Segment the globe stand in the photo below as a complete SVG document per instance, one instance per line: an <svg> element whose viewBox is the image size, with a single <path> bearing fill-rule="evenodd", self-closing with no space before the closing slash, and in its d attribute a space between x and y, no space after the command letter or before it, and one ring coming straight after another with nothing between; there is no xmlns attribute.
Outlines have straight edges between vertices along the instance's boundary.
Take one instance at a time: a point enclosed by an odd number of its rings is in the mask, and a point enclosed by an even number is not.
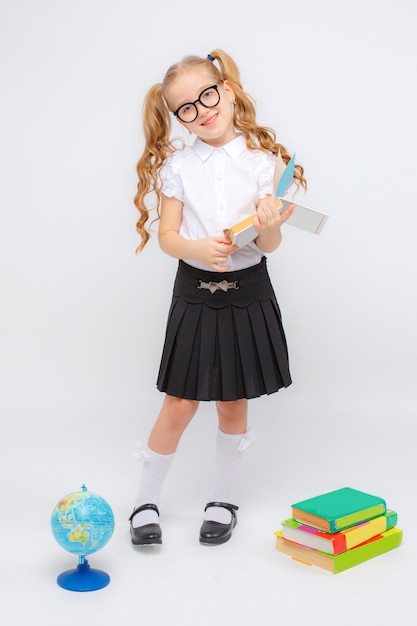
<svg viewBox="0 0 417 626"><path fill-rule="evenodd" d="M110 581L110 576L105 572L101 570L91 568L84 556L80 556L78 565L76 568L62 572L57 579L57 584L64 589L72 591L84 592L97 590L106 587Z"/></svg>

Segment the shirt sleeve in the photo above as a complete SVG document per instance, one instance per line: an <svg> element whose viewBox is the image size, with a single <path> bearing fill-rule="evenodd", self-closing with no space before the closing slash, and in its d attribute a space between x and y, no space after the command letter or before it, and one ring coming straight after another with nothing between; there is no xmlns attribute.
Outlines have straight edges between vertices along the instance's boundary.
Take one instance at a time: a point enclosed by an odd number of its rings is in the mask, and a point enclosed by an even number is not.
<svg viewBox="0 0 417 626"><path fill-rule="evenodd" d="M168 197L174 197L182 202L184 199L184 191L182 181L179 172L179 159L177 155L179 153L174 153L167 161L162 168L160 172L161 184L161 190L164 195Z"/></svg>
<svg viewBox="0 0 417 626"><path fill-rule="evenodd" d="M265 152L261 152L260 155L261 162L260 165L260 169L258 179L258 197L263 198L273 193L273 179L275 167L276 160L273 156Z"/></svg>

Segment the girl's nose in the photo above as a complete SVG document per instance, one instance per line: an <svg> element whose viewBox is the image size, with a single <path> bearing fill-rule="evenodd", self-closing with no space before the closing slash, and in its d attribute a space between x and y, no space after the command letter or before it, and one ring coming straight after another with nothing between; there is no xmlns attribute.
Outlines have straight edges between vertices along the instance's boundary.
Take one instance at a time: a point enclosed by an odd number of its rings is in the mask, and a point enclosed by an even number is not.
<svg viewBox="0 0 417 626"><path fill-rule="evenodd" d="M201 115L206 116L208 112L209 114L210 107L208 107L204 106L201 102L198 102L194 105L197 107L198 115L201 116Z"/></svg>

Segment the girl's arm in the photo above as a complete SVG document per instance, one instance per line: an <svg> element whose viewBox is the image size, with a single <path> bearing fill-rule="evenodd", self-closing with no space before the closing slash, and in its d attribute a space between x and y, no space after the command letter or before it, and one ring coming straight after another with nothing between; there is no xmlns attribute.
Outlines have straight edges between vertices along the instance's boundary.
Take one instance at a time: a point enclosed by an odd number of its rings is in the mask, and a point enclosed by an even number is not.
<svg viewBox="0 0 417 626"><path fill-rule="evenodd" d="M161 212L158 237L160 247L167 254L178 259L194 259L199 261L215 271L222 272L229 270L231 266L225 266L228 256L238 248L234 246L223 237L211 237L195 240L190 240L186 239L179 234L182 221L182 217L183 203L176 198L163 196L161 206Z"/></svg>
<svg viewBox="0 0 417 626"><path fill-rule="evenodd" d="M289 218L293 211L294 207L288 209L282 213L280 213L271 196L259 200L256 214L254 218L254 225L256 230L259 234L256 239L256 243L259 249L266 253L272 252L278 248L282 240L281 225Z"/></svg>

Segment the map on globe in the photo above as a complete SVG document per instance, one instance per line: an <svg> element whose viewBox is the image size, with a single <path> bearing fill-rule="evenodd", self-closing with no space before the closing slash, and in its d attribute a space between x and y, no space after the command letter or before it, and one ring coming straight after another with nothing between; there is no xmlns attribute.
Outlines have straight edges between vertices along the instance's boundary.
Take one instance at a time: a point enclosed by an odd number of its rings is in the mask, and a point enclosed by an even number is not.
<svg viewBox="0 0 417 626"><path fill-rule="evenodd" d="M101 497L83 487L81 491L74 492L61 499L54 508L51 519L52 532L56 540L62 548L71 553L83 556L96 552L106 545L114 532L114 518L112 510L108 503Z"/></svg>

